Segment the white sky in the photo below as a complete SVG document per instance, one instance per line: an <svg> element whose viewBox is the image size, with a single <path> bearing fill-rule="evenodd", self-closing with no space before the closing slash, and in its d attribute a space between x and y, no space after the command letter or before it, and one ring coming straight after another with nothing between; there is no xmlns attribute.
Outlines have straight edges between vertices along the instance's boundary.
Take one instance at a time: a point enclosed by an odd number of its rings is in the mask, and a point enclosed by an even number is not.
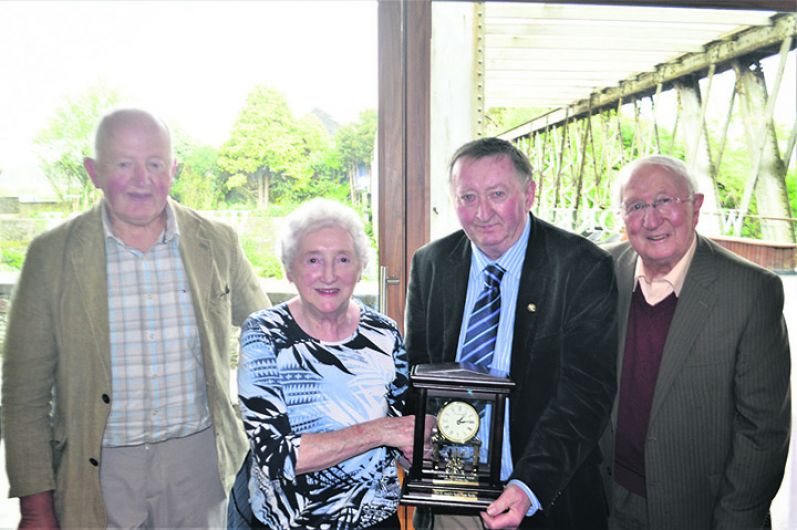
<svg viewBox="0 0 797 530"><path fill-rule="evenodd" d="M41 184L32 176L38 173L32 138L46 125L56 109L100 82L123 93L131 104L152 110L200 141L218 146L224 141L251 88L260 82L282 91L297 116L319 107L343 124L355 120L362 110L377 107L377 5L375 0L266 1L180 0L141 1L55 0L46 1L0 0L0 164L7 178L30 180L13 186L23 194L35 192ZM794 61L790 61L778 101L777 116L794 116ZM766 61L768 82L774 77L777 58Z"/></svg>
<svg viewBox="0 0 797 530"><path fill-rule="evenodd" d="M0 165L7 169L31 157L31 140L68 97L77 97L99 81L120 91L133 104L150 109L199 140L216 145L224 141L251 88L261 82L283 92L297 117L317 106L342 123L354 121L362 110L377 107L377 1L146 1L57 1L0 1Z"/></svg>

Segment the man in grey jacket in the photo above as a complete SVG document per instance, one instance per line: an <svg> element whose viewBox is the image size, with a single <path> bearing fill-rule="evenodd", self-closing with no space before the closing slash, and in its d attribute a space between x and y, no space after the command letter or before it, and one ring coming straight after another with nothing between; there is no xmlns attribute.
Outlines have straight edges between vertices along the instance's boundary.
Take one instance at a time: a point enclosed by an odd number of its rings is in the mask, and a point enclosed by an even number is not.
<svg viewBox="0 0 797 530"><path fill-rule="evenodd" d="M622 213L629 241L612 248L619 290L618 319L620 323L618 399L602 444L608 457L606 470L612 501L610 529L654 529L763 528L767 520L768 509L783 476L789 441L790 396L789 389L790 347L783 315L784 291L778 276L736 256L695 232L703 200L683 162L666 156L651 156L633 162L620 174Z"/></svg>
<svg viewBox="0 0 797 530"><path fill-rule="evenodd" d="M231 228L205 219L168 198L176 170L169 131L163 123L145 111L128 109L107 114L97 129L95 160L87 157L84 167L105 198L94 208L32 241L12 302L4 353L2 404L10 495L20 497L21 527L51 528L142 527L224 527L226 493L245 454L246 444L228 392L231 324L240 324L248 314L269 304Z"/></svg>

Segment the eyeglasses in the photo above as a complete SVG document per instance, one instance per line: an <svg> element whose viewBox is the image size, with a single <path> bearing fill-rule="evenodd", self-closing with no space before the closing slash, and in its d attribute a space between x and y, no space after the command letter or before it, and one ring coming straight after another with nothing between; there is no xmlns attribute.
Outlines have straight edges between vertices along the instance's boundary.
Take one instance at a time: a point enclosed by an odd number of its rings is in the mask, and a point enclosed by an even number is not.
<svg viewBox="0 0 797 530"><path fill-rule="evenodd" d="M656 199L651 202L637 201L624 204L622 208L625 218L641 218L644 214L647 208L651 207L657 211L660 215L667 216L675 212L676 206L684 202L691 202L695 197L682 198L665 196Z"/></svg>

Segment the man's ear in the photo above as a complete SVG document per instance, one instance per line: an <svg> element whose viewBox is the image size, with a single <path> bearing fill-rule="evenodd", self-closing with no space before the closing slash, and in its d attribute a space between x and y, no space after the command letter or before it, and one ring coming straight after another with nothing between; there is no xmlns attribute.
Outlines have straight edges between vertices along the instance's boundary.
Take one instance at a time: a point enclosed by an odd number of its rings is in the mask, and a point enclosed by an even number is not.
<svg viewBox="0 0 797 530"><path fill-rule="evenodd" d="M693 220L692 222L693 228L698 224L700 211L704 201L704 195L701 193L695 193L693 201Z"/></svg>
<svg viewBox="0 0 797 530"><path fill-rule="evenodd" d="M89 157L85 157L83 161L83 165L95 187L101 188L100 183L100 176L97 167L97 162L93 159Z"/></svg>
<svg viewBox="0 0 797 530"><path fill-rule="evenodd" d="M526 210L530 211L535 199L536 193L536 183L533 179L529 179L528 186L525 194L526 200Z"/></svg>

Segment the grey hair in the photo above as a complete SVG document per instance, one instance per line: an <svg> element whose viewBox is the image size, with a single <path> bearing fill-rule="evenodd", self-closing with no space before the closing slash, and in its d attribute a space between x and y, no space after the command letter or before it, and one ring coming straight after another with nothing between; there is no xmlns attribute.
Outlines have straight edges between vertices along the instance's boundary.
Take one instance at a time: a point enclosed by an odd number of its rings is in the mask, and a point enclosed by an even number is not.
<svg viewBox="0 0 797 530"><path fill-rule="evenodd" d="M686 184L689 195L694 196L697 191L696 180L693 175L684 162L679 159L665 155L651 155L636 159L625 166L618 175L616 182L616 191L615 196L618 200L618 204L622 203L622 194L626 184L631 177L642 168L653 166L665 169L675 177L682 179Z"/></svg>
<svg viewBox="0 0 797 530"><path fill-rule="evenodd" d="M306 234L323 228L336 227L345 230L352 238L355 253L360 265L360 271L364 270L368 264L370 245L361 220L357 213L351 208L335 201L322 198L316 198L302 204L286 217L281 229L279 244L279 254L282 265L286 273L290 274L293 261L296 257L302 239Z"/></svg>

